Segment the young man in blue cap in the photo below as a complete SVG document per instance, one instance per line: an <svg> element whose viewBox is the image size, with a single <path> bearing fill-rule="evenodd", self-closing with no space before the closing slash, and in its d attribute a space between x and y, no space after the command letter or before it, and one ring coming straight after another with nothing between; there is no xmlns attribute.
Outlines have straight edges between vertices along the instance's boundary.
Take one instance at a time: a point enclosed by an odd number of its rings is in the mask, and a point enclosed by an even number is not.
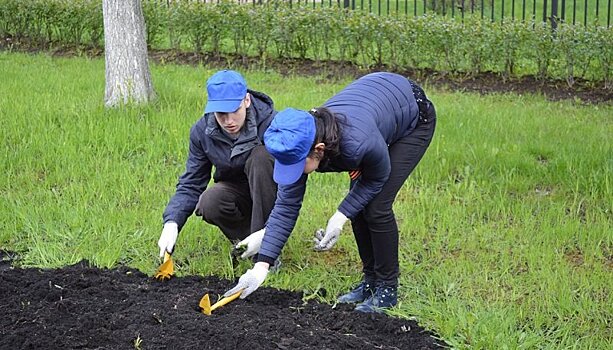
<svg viewBox="0 0 613 350"><path fill-rule="evenodd" d="M336 243L346 222L350 219L362 264L362 281L349 292L339 297L338 303L357 303L355 310L361 312L380 312L396 305L399 272L398 251L399 232L392 206L397 194L428 148L434 133L436 122L435 108L420 87L410 80L398 74L380 72L366 75L350 84L319 107L308 112L289 108L277 114L264 136L266 147L275 158L274 179L279 185L276 202L266 226L266 230L257 259L257 263L240 278L238 284L224 295L241 291L241 299L255 291L266 278L270 264L279 256L295 225L306 189L308 175L314 171L325 172L349 172L350 190L329 220L325 231L317 231L315 238L315 251L329 250Z"/></svg>
<svg viewBox="0 0 613 350"><path fill-rule="evenodd" d="M194 211L208 223L219 227L223 234L234 243L239 242L248 248L241 257L245 258L256 254L264 234L264 227L275 201L277 187L272 175L274 160L263 145L263 136L276 112L271 98L262 93L248 89L244 78L236 71L225 70L215 73L207 82L208 97L204 115L190 129L189 153L185 172L179 178L175 194L170 200L163 214L164 226L158 242L161 258L165 252L172 253L180 230ZM214 166L216 171L213 175L214 185L208 186Z"/></svg>

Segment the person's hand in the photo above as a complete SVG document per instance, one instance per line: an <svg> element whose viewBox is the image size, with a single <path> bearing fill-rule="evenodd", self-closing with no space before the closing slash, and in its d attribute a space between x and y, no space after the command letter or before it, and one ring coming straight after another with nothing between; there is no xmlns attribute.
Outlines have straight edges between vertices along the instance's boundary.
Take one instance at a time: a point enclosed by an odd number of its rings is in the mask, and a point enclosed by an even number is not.
<svg viewBox="0 0 613 350"><path fill-rule="evenodd" d="M236 244L235 248L239 250L242 246L247 248L245 250L240 257L244 259L248 258L258 253L260 249L261 245L265 232L265 228L251 234L243 240Z"/></svg>
<svg viewBox="0 0 613 350"><path fill-rule="evenodd" d="M165 252L172 253L178 236L178 224L173 221L169 221L164 224L163 230L159 239L158 244L160 251L160 257L163 257Z"/></svg>
<svg viewBox="0 0 613 350"><path fill-rule="evenodd" d="M240 298L243 299L245 298L257 289L263 282L267 276L269 269L269 264L264 262L257 262L253 268L248 270L240 277L238 282L236 286L226 292L222 297L227 297L241 291Z"/></svg>
<svg viewBox="0 0 613 350"><path fill-rule="evenodd" d="M345 215L338 211L336 211L334 215L329 219L325 232L322 237L322 230L318 230L315 235L315 245L314 249L317 251L326 251L332 248L335 244L340 236L343 226L348 219Z"/></svg>

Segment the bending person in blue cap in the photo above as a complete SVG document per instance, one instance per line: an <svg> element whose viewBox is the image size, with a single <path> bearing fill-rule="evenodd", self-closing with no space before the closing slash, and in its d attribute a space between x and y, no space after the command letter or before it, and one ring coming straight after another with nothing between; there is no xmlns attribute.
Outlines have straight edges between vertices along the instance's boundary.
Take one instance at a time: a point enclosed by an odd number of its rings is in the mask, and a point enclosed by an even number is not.
<svg viewBox="0 0 613 350"><path fill-rule="evenodd" d="M350 84L320 107L307 112L289 108L278 113L264 136L266 147L275 158L274 179L278 184L277 200L268 221L256 264L241 277L237 285L225 294L230 295L243 289L241 298L246 297L260 286L268 274L268 267L279 255L295 225L306 189L308 173L314 172L348 172L350 177L350 190L328 222L325 232L315 233L316 250L323 251L330 249L337 241L346 222L350 218L363 268L363 279L354 289L339 297L339 302L357 303L355 310L363 312L378 312L396 305L399 272L398 253L398 228L392 206L397 194L428 148L434 133L436 121L435 108L418 85L400 75L381 72L366 75Z"/></svg>
<svg viewBox="0 0 613 350"><path fill-rule="evenodd" d="M244 78L237 72L229 70L222 70L211 76L207 82L208 99L203 115L192 127L190 132L189 151L185 172L179 178L175 194L170 200L163 214L164 226L158 242L161 258L165 252L172 253L180 230L194 211L208 223L219 227L225 236L234 243L239 242L247 247L242 257L246 258L257 253L264 233L263 229L275 202L277 186L273 179L273 170L274 160L263 144L263 136L276 112L271 98L262 93L248 89ZM213 178L215 185L208 187L213 167L215 167Z"/></svg>

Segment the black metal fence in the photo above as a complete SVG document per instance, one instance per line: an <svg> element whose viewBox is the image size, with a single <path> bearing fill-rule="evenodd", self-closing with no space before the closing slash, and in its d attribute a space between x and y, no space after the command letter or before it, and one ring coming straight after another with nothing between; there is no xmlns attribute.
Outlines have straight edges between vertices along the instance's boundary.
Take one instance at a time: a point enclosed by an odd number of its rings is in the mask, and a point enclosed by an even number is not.
<svg viewBox="0 0 613 350"><path fill-rule="evenodd" d="M561 22L585 25L605 25L610 28L611 18L612 0L235 0L239 3L258 5L279 2L289 3L290 6L335 7L341 7L356 10L361 10L382 15L407 15L418 16L429 13L435 13L442 16L463 19L467 16L480 16L483 20L500 21L517 20L550 22L554 28ZM210 2L218 2L222 0L182 0L185 1ZM180 0L165 0L169 3Z"/></svg>

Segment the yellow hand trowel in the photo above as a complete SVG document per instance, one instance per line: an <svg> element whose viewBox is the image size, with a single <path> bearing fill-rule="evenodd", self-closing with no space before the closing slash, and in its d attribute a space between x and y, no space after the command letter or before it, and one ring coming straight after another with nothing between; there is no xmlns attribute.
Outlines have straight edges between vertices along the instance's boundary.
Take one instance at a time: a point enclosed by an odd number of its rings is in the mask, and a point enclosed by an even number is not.
<svg viewBox="0 0 613 350"><path fill-rule="evenodd" d="M174 273L174 265L171 256L168 252L164 252L164 260L163 262L158 269L157 273L153 276L157 279L160 280L170 279L170 278Z"/></svg>
<svg viewBox="0 0 613 350"><path fill-rule="evenodd" d="M221 299L211 306L210 299L208 293L204 295L200 301L199 305L203 314L207 315L211 315L211 312L220 307L225 305L239 297L242 291L242 289L237 292L227 297Z"/></svg>

